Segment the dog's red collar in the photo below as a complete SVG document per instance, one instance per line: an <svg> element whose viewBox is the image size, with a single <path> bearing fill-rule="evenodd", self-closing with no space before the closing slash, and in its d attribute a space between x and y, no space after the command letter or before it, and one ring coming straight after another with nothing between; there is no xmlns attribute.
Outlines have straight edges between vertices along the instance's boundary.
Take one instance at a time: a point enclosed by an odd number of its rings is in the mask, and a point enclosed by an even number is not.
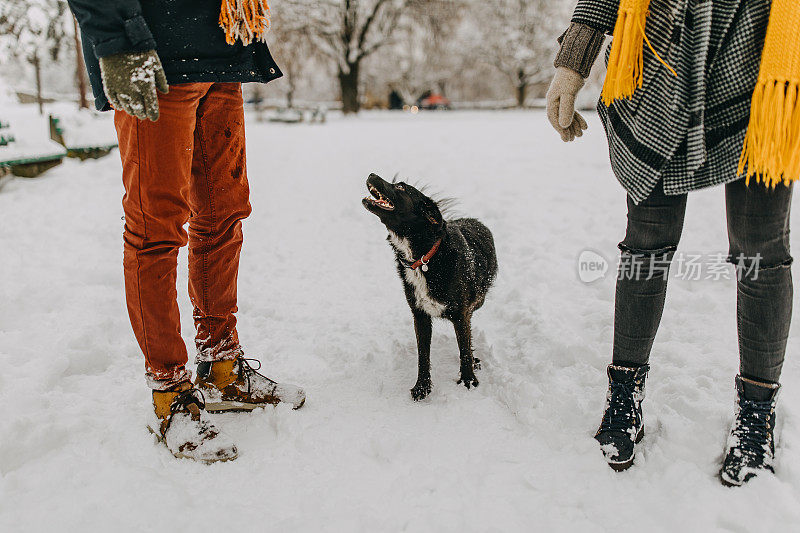
<svg viewBox="0 0 800 533"><path fill-rule="evenodd" d="M428 252L415 262L412 264L408 265L408 268L415 270L421 267L422 272L427 272L428 268L428 263L437 251L442 241L441 238L435 242L433 246Z"/></svg>

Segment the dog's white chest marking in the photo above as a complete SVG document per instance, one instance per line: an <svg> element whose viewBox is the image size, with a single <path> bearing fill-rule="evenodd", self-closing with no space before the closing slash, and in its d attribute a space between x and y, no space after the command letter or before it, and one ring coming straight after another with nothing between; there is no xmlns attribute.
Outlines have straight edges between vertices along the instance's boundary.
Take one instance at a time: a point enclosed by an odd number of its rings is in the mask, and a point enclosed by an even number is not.
<svg viewBox="0 0 800 533"><path fill-rule="evenodd" d="M416 307L434 317L440 317L446 308L445 305L437 301L430 295L427 282L423 273L416 269L404 268L404 274L405 280L413 287ZM402 254L407 261L414 262L413 255L409 242L406 238L400 238L394 233L390 231L389 236L390 242L395 249Z"/></svg>

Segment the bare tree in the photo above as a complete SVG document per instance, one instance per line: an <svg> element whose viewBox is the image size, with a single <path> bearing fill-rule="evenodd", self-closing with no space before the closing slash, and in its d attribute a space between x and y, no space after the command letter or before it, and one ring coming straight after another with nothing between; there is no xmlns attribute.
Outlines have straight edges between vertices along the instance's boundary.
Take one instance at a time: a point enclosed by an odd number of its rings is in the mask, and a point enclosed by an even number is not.
<svg viewBox="0 0 800 533"><path fill-rule="evenodd" d="M461 40L461 33L464 8L468 3L464 0L439 0L434 2L429 2L422 8L418 5L410 14L414 18L407 24L400 25L396 32L392 43L381 50L370 63L369 76L376 85L384 84L384 88L397 91L407 103L412 102L425 91L436 90L444 92L450 81L459 76L466 64L468 58Z"/></svg>
<svg viewBox="0 0 800 533"><path fill-rule="evenodd" d="M0 48L4 53L22 58L34 66L37 98L40 113L43 113L43 103L41 73L43 55L48 54L56 61L68 37L66 18L68 7L65 0L4 0L0 5Z"/></svg>
<svg viewBox="0 0 800 533"><path fill-rule="evenodd" d="M401 21L416 9L422 9L435 0L285 0L282 9L286 11L282 18L283 24L308 36L315 48L336 62L343 109L345 113L356 113L360 108L359 91L360 87L362 63L368 57L390 43Z"/></svg>
<svg viewBox="0 0 800 533"><path fill-rule="evenodd" d="M304 71L316 60L312 55L312 48L308 34L290 26L285 26L279 21L273 24L273 37L270 47L273 54L277 57L284 76L282 80L286 88L285 94L288 108L293 108L295 103L295 96Z"/></svg>
<svg viewBox="0 0 800 533"><path fill-rule="evenodd" d="M86 68L83 56L82 44L77 19L72 15L73 27L73 36L74 50L76 59L75 63L76 71L76 81L79 94L79 102L78 100L79 109L88 109L89 105L86 94L88 85L87 80Z"/></svg>
<svg viewBox="0 0 800 533"><path fill-rule="evenodd" d="M496 0L490 3L477 0L472 10L477 17L475 21L476 53L490 63L508 78L513 88L518 107L524 107L530 86L543 81L551 75L553 59L558 33L566 27L565 3L548 0Z"/></svg>

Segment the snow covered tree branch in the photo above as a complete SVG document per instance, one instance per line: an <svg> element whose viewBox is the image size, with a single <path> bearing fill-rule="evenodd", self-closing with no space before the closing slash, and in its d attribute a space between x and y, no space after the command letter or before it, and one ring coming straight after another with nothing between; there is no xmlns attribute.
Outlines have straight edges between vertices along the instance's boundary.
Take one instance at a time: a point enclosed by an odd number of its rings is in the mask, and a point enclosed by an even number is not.
<svg viewBox="0 0 800 533"><path fill-rule="evenodd" d="M319 51L335 61L344 113L354 113L360 109L359 87L362 63L364 59L390 43L401 21L411 16L412 11L430 3L420 0L286 0L280 8L279 21L289 28L304 32Z"/></svg>
<svg viewBox="0 0 800 533"><path fill-rule="evenodd" d="M529 87L533 84L540 83L552 75L552 62L557 44L556 39L559 33L565 29L566 15L566 8L571 7L564 3L547 0L496 0L490 3L475 0L473 7L478 23L477 41L475 45L476 54L504 74L513 86L518 107L524 107Z"/></svg>
<svg viewBox="0 0 800 533"><path fill-rule="evenodd" d="M0 5L0 50L3 54L22 58L33 66L35 71L37 98L41 113L42 109L41 65L44 54L56 60L70 37L69 24L71 20L65 16L68 12L68 6L66 0L4 0Z"/></svg>

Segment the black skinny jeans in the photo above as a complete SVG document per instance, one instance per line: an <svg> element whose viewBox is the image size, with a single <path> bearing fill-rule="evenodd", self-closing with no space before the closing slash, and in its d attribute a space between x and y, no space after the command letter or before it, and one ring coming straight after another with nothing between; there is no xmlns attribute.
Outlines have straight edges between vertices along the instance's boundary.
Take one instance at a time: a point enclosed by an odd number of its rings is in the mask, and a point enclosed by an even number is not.
<svg viewBox="0 0 800 533"><path fill-rule="evenodd" d="M783 363L791 318L793 289L790 266L789 225L792 188L781 185L772 190L756 182L747 187L742 179L727 184L725 193L729 242L729 261L737 267L737 320L740 355L740 371L743 376L760 381L778 383ZM688 195L664 195L662 184L658 184L649 198L637 205L628 197L628 221L626 237L619 245L622 253L616 289L613 357L614 364L625 366L639 366L647 363L663 311L670 265L681 236Z"/></svg>

